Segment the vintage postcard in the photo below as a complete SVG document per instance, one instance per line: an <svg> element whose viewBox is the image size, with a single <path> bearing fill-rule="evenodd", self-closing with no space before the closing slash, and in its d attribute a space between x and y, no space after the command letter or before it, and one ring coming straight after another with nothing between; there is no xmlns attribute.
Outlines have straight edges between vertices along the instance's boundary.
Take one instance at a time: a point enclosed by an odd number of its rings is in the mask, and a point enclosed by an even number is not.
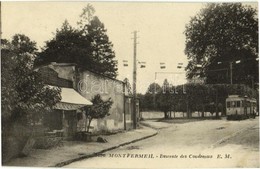
<svg viewBox="0 0 260 169"><path fill-rule="evenodd" d="M259 53L258 2L203 2L115 1L111 2L101 1L34 1L1 1L1 7L1 122L2 166L29 167L105 168L259 168Z"/></svg>

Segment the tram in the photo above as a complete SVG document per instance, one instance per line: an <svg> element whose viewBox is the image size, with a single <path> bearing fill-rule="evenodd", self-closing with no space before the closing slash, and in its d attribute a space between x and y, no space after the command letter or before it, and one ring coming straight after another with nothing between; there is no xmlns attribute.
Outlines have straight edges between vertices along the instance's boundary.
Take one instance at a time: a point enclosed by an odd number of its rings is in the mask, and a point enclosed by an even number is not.
<svg viewBox="0 0 260 169"><path fill-rule="evenodd" d="M257 111L257 103L256 99L250 98L249 98L246 96L242 97L238 95L229 95L227 99L226 100L226 110L227 120L239 120L251 118L255 118Z"/></svg>

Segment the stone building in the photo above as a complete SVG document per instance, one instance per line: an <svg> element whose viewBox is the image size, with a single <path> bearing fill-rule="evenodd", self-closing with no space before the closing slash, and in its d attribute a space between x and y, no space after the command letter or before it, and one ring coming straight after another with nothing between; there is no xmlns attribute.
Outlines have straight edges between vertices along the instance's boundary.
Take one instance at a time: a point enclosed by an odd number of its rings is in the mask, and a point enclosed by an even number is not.
<svg viewBox="0 0 260 169"><path fill-rule="evenodd" d="M62 91L61 93L62 97L61 103L57 104L54 111L50 116L50 121L53 121L51 127L54 130L66 130L66 136L73 135L77 131L85 130L86 122L84 114L80 109L80 107L87 106L91 106L91 100L95 95L99 94L102 98L104 100L111 98L113 102L109 112L110 115L102 119L94 119L91 123L91 132L98 132L120 130L127 130L132 128L132 99L127 92L125 83L122 81L98 74L91 71L79 69L76 64L70 63L56 63L54 62L47 65L41 66L35 69L42 75L44 82L48 85L61 87ZM68 101L64 105L64 99ZM137 113L139 108L137 104ZM74 98L70 96L74 94ZM82 104L83 101L86 104ZM68 120L65 123L64 120Z"/></svg>

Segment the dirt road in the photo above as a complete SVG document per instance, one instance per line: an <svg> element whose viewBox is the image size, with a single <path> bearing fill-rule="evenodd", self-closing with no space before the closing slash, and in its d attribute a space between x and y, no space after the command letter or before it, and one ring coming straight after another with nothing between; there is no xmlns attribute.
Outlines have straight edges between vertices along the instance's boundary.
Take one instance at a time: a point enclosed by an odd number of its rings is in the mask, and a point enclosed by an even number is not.
<svg viewBox="0 0 260 169"><path fill-rule="evenodd" d="M108 152L97 157L84 160L73 163L65 167L74 167L117 168L170 168L183 167L187 168L202 167L240 167L255 168L259 167L259 123L258 119L250 119L242 121L212 120L197 121L180 123L147 122L157 127L159 132L157 136Z"/></svg>

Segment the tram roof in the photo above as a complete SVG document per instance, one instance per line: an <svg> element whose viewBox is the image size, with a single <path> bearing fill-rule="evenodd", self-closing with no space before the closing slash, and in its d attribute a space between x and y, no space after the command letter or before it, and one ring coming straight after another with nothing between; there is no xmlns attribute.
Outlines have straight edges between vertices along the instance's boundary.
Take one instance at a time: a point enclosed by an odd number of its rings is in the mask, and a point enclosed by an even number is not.
<svg viewBox="0 0 260 169"><path fill-rule="evenodd" d="M228 101L232 101L245 100L245 97L244 97L237 95L229 95L227 99L225 100ZM254 98L246 98L246 100L252 102L256 102L256 99Z"/></svg>

